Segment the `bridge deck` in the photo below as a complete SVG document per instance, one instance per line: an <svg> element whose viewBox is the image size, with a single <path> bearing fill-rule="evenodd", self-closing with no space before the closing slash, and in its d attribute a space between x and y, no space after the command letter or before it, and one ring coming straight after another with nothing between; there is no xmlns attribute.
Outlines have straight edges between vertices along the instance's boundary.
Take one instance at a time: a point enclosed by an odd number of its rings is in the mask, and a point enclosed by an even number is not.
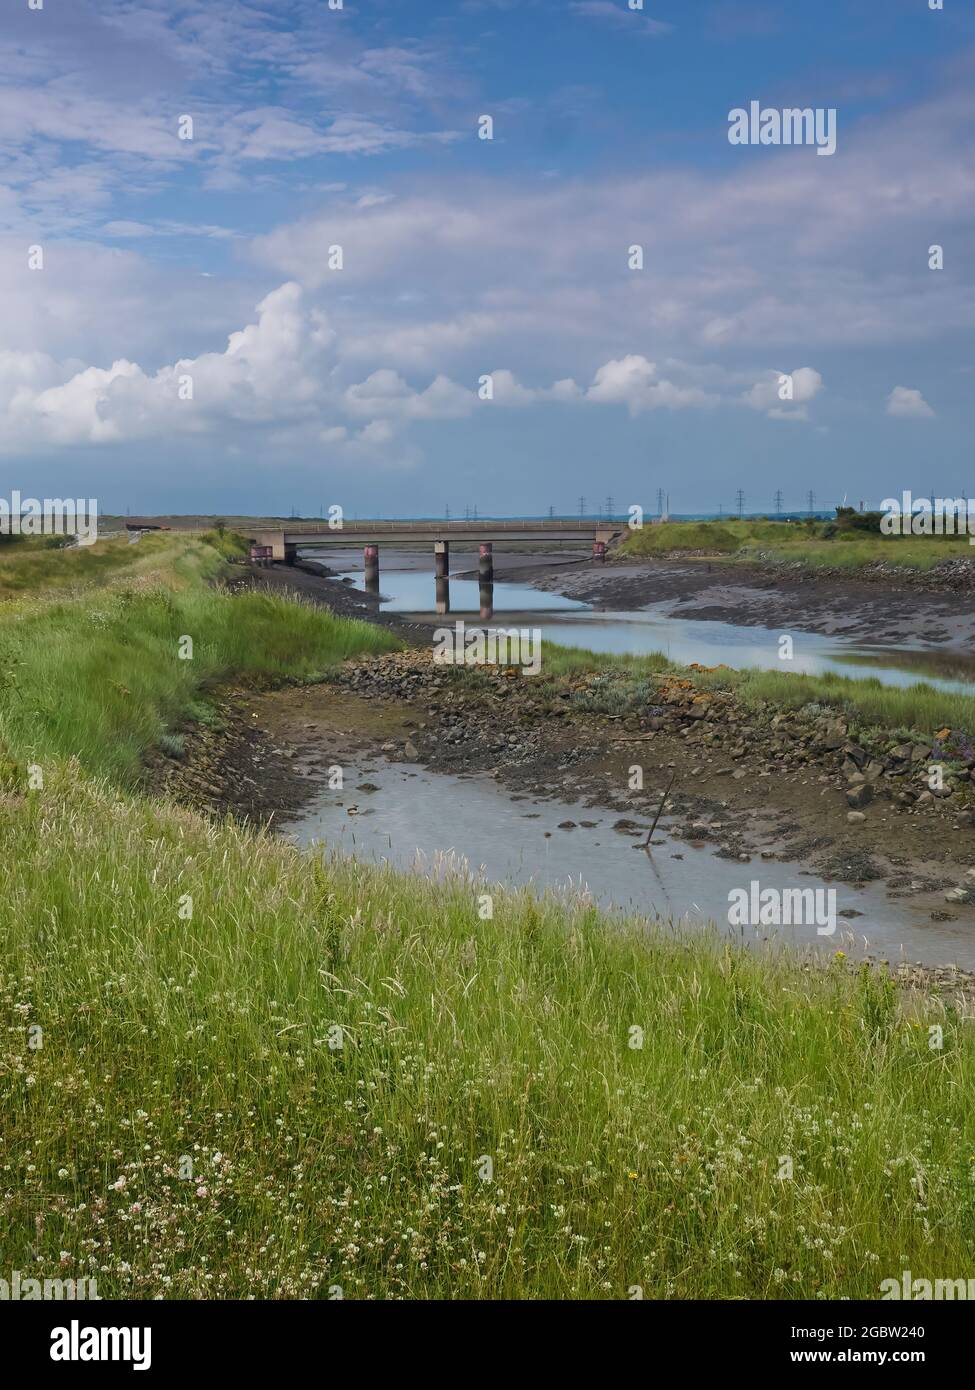
<svg viewBox="0 0 975 1390"><path fill-rule="evenodd" d="M273 535L285 544L341 544L351 541L363 544L394 540L413 541L465 541L473 543L500 540L550 543L560 541L591 542L595 539L609 539L627 529L623 524L589 522L580 524L568 523L556 524L514 522L505 520L470 523L346 523L339 529L324 527L292 527L260 531L257 538Z"/></svg>
<svg viewBox="0 0 975 1390"><path fill-rule="evenodd" d="M490 542L552 546L567 544L607 546L627 531L625 524L593 521L520 521L516 519L486 519L482 521L444 522L415 521L358 522L346 523L338 530L323 524L259 529L251 538L257 545L270 546L275 561L293 561L299 547L313 549L355 545L359 546L388 544L449 543L474 545Z"/></svg>

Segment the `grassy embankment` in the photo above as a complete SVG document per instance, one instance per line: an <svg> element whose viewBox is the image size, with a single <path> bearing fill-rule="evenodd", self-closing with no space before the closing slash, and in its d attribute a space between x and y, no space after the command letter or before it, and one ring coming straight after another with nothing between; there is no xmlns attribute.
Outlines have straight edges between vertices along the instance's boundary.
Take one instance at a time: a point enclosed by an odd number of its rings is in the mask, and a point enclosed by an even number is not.
<svg viewBox="0 0 975 1390"><path fill-rule="evenodd" d="M838 674L798 675L756 669L703 671L678 667L661 654L615 657L573 649L552 648L547 652L544 669L554 676L604 670L626 675L639 683L651 672L668 672L690 678L699 689L732 688L747 708L767 703L790 710L814 703L847 715L865 730L889 731L894 735L914 733L930 736L946 726L975 735L975 696L941 691L922 680L908 687L893 687L873 678L849 678ZM758 553L778 563L796 562L814 568L835 568L853 573L881 560L921 572L951 558L972 558L967 537L887 537L825 523L786 523L728 520L717 522L679 522L648 525L628 537L621 548L622 556L647 558L690 551L702 552L728 562L754 559Z"/></svg>
<svg viewBox="0 0 975 1390"><path fill-rule="evenodd" d="M17 648L16 682L0 691L0 723L14 759L30 756L45 767L44 788L29 791L18 768L0 801L5 922L0 992L6 1025L0 1057L0 1268L38 1277L96 1275L102 1296L235 1296L458 1297L648 1297L876 1297L882 1277L967 1275L975 1241L975 1039L949 1007L931 997L911 1021L901 1017L890 982L834 967L803 970L791 958L736 951L704 934L683 936L604 919L585 905L496 893L493 920L481 920L475 889L459 877L441 884L309 858L273 838L148 802L117 787L132 760L98 748L110 736L133 752L149 733L140 704L155 698L154 728L187 691L143 674L188 631L213 672L243 656L239 632L277 644L267 666L301 672L364 636L311 611L209 593L200 582L214 564L201 548L177 541L162 595L157 577L52 602L49 620L80 662L92 642L102 657L85 668L86 698L67 725L45 715L31 724L19 706L45 691L34 660L68 685L79 680L69 663L56 669L41 607L0 609L3 639ZM82 636L74 639L60 609L69 603ZM943 1025L944 1047L929 1048L929 1025ZM64 758L75 739L82 761Z"/></svg>
<svg viewBox="0 0 975 1390"><path fill-rule="evenodd" d="M949 559L972 558L973 552L966 537L885 536L851 529L845 530L827 522L775 522L756 520L740 521L729 519L716 522L666 522L648 525L628 535L619 554L633 558L651 558L689 551L705 553L726 561L763 559L779 564L798 563L811 568L839 569L853 573L879 561L913 570L927 570Z"/></svg>
<svg viewBox="0 0 975 1390"><path fill-rule="evenodd" d="M213 533L212 537L147 536L135 547L120 539L86 549L54 550L29 543L0 547L0 736L6 758L26 763L76 755L87 772L106 773L123 782L136 774L145 751L181 719L213 717L202 693L228 676L263 680L290 677L310 680L351 653L387 650L396 643L383 631L368 624L335 620L320 609L256 590L235 595L210 584L240 543ZM192 637L192 658L179 658L180 640ZM25 576L37 597L1 601L24 592Z"/></svg>
<svg viewBox="0 0 975 1390"><path fill-rule="evenodd" d="M945 727L975 736L975 696L940 690L923 681L904 687L883 684L876 678L852 678L833 673L806 675L756 669L700 668L681 666L660 653L615 656L545 643L542 662L543 679L554 681L599 672L607 677L608 695L617 711L653 702L654 675L688 679L698 690L730 689L748 709L770 704L782 710L794 710L815 704L848 717L857 727L895 738L913 733L930 737Z"/></svg>

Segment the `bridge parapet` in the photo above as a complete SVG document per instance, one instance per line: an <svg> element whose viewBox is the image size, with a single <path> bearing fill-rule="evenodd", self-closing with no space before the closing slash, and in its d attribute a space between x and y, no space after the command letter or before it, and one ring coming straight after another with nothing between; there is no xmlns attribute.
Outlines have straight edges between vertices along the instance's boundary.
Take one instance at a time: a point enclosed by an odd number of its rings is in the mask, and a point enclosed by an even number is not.
<svg viewBox="0 0 975 1390"><path fill-rule="evenodd" d="M435 547L452 542L477 546L499 542L546 545L574 543L583 547L608 547L626 532L626 525L603 522L520 521L512 519L457 522L348 522L340 529L324 526L302 525L258 530L251 539L257 544L271 547L273 559L279 563L293 560L298 546L318 548L354 545L376 546L381 543L432 541Z"/></svg>

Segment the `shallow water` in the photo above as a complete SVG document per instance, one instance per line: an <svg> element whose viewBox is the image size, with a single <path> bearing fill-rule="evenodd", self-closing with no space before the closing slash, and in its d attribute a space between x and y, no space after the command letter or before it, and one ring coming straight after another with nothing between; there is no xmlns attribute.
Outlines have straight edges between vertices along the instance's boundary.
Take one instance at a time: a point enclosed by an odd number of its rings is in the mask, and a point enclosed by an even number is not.
<svg viewBox="0 0 975 1390"><path fill-rule="evenodd" d="M660 607L620 612L593 609L587 604L520 583L496 581L491 590L492 620L503 626L506 614L513 625L538 628L543 638L608 654L639 654L658 652L680 664L725 665L738 669L757 668L795 674L834 674L855 678L872 678L886 685L906 687L922 681L947 693L973 693L973 683L962 675L964 660L956 662L957 675L938 674L936 654L924 649L886 648L840 636L671 616ZM451 577L447 588L442 583L438 594L432 570L417 568L415 556L409 568L397 568L394 562L380 571L380 598L382 609L442 625L462 618L467 626L477 623L485 595L476 581ZM365 590L362 568L350 568L339 572L361 590ZM792 657L780 657L780 639L784 633L792 638ZM477 556L459 558L457 568L470 570Z"/></svg>
<svg viewBox="0 0 975 1390"><path fill-rule="evenodd" d="M695 848L669 838L659 826L654 840L665 840L649 854L640 847L643 840L612 830L620 814L563 801L515 799L488 776L461 777L429 772L417 766L361 756L346 772L345 791L320 790L304 814L278 827L304 846L317 843L365 862L386 861L400 869L432 873L446 854L490 882L589 893L598 905L671 920L714 921L734 939L755 942L767 939L771 931L727 927L729 891L758 880L762 888L821 888L823 882L798 865L753 859L747 864L718 857L709 847ZM959 965L975 971L975 923L961 916L957 922L932 923L928 908L905 900L890 901L878 884L857 890L835 882L837 913L850 909L863 914L852 919L838 918L835 936L819 935L815 925L774 929L775 938L799 946L859 953L866 949L879 958ZM354 790L365 779L380 788L371 793ZM558 830L560 821L576 821L574 830Z"/></svg>
<svg viewBox="0 0 975 1390"><path fill-rule="evenodd" d="M799 864L754 858L746 864L673 840L658 826L652 854L640 849L642 840L612 830L620 814L561 801L514 798L488 776L458 777L364 756L347 774L345 792L320 790L305 813L280 827L304 845L322 842L332 851L430 874L442 870L444 858L494 883L589 894L599 906L667 920L714 921L734 939L755 942L772 936L789 944L940 965L953 963L975 971L975 923L963 907L956 922L932 922L932 901L890 900L881 884L857 890L833 882L839 915L835 935L820 935L814 926L761 929L728 927L729 891L757 880L763 888L823 888L822 881ZM427 556L386 557L379 579L382 607L439 626L461 619L475 627L487 596L497 625L538 627L551 640L604 652L660 652L678 662L871 676L887 684L909 685L919 678L910 661L930 654L863 646L850 638L793 632L794 660L786 663L778 658L780 630L669 616L662 610L611 613L520 583L496 583L488 597L475 580L452 579L438 590ZM360 589L365 589L362 569L352 555L328 558ZM971 690L965 679L927 679L946 690ZM379 785L380 791L360 793L354 787L364 779ZM470 570L477 557L456 556L457 568ZM435 612L436 598L449 603L448 612ZM573 830L557 829L567 819L577 823Z"/></svg>

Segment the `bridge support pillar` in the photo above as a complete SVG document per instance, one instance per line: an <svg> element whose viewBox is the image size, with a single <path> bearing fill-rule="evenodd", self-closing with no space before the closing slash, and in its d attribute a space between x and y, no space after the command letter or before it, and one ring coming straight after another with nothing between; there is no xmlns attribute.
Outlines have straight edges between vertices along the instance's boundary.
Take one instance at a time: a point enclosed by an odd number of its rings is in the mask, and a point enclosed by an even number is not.
<svg viewBox="0 0 975 1390"><path fill-rule="evenodd" d="M298 553L298 548L296 544L285 543L284 548L284 564L291 566L296 565Z"/></svg>
<svg viewBox="0 0 975 1390"><path fill-rule="evenodd" d="M372 593L378 593L379 587L379 546L372 544L364 546L364 566L366 591Z"/></svg>
<svg viewBox="0 0 975 1390"><path fill-rule="evenodd" d="M449 578L449 541L435 541L434 545L435 565L435 576L439 579Z"/></svg>

